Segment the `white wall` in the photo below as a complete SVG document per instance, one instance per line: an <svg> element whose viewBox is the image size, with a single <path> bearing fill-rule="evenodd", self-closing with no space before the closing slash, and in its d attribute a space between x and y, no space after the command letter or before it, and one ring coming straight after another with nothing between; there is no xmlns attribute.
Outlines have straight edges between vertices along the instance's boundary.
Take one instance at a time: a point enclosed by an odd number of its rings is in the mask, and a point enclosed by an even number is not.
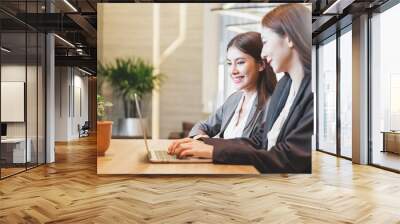
<svg viewBox="0 0 400 224"><path fill-rule="evenodd" d="M76 90L78 90L75 88L80 88L81 94L80 101L81 109L81 114L78 110L78 107L75 107L75 114L72 125L72 133L73 138L78 138L79 136L78 130L77 128L78 124L83 125L85 121L88 121L88 78L87 76L83 76L84 74L77 70L75 70L74 80L75 92L72 94L77 94ZM80 104L76 101L80 99L77 99L75 96L75 104Z"/></svg>
<svg viewBox="0 0 400 224"><path fill-rule="evenodd" d="M316 103L317 102L316 95L317 86L316 79L316 47L314 44L312 47L312 88L314 99L314 124L313 129L314 127L314 132L312 138L312 149L315 150L316 148L316 128L317 123L316 114L317 116Z"/></svg>
<svg viewBox="0 0 400 224"><path fill-rule="evenodd" d="M221 32L220 25L220 15L212 11L210 9L221 7L221 3L215 3L211 4L204 4L203 13L203 46L208 46L203 48L203 54L202 58L203 62L202 83L202 100L203 112L207 115L213 112L217 105L217 99L218 85L219 81L218 78L219 56L219 48Z"/></svg>
<svg viewBox="0 0 400 224"><path fill-rule="evenodd" d="M26 68L29 74L33 72L33 71L36 72L36 68L31 66L25 67L25 65L11 64L9 65L2 65L1 68L1 81L11 81L26 82L25 78L26 74ZM10 137L25 137L25 122L7 122L7 136ZM28 92L27 96L29 97L36 96L36 94L30 93ZM30 114L28 114L28 115L28 119L30 122L31 118ZM1 108L1 110L7 110L7 108ZM28 100L29 102L32 100ZM36 115L35 113L35 117L36 119Z"/></svg>
<svg viewBox="0 0 400 224"><path fill-rule="evenodd" d="M79 138L78 128L78 124L83 125L88 119L88 78L82 76L83 74L79 70L69 67L56 67L55 87L55 141L70 141ZM80 113L79 106L81 104L82 113ZM79 94L81 95L79 100Z"/></svg>
<svg viewBox="0 0 400 224"><path fill-rule="evenodd" d="M68 141L68 125L67 121L68 113L68 98L69 100L68 91L69 78L66 74L68 73L68 67L56 67L55 70L55 141Z"/></svg>
<svg viewBox="0 0 400 224"><path fill-rule="evenodd" d="M24 138L26 135L31 145L29 146L31 149L32 161L36 163L36 157L39 158L39 163L44 163L44 132L44 124L45 124L43 111L44 107L44 98L43 79L44 75L41 67L32 66L28 65L27 68L24 63L23 65L14 63L15 64L5 64L1 66L1 81L18 82L24 82L26 85L26 105L21 108L24 114L26 109L26 121L20 122L7 122L7 137L12 138ZM0 109L4 112L13 113L12 108L6 108L4 107ZM36 153L40 153L38 157ZM2 96L3 98L8 96ZM25 80L27 76L27 81Z"/></svg>
<svg viewBox="0 0 400 224"><path fill-rule="evenodd" d="M160 90L160 138L166 138L173 131L182 131L182 121L197 121L203 118L203 85L208 84L203 82L203 50L204 4L187 4L186 35L182 43L161 63L160 71L166 75L166 79ZM152 63L153 41L153 4L98 4L98 60L103 63L113 62L117 58L140 57ZM160 9L161 20L160 25L160 49L163 53L179 35L179 4L161 4ZM102 94L108 99L112 99L113 105L111 118L116 125L119 118L124 117L122 104L114 92L105 87ZM147 110L151 104L147 97L143 113L146 118L151 118L151 113Z"/></svg>
<svg viewBox="0 0 400 224"><path fill-rule="evenodd" d="M4 81L18 81L25 82L26 67L21 65L2 65L1 68L1 80ZM25 137L25 123L23 122L10 122L12 123L7 123L7 136L10 137ZM5 110L8 108L1 108L1 110ZM30 70L30 68L27 69Z"/></svg>

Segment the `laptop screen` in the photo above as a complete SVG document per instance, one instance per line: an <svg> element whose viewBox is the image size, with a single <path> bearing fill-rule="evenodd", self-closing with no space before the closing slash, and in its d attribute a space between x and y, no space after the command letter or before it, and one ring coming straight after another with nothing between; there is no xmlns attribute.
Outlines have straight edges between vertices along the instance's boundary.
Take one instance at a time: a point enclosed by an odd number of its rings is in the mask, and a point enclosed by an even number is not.
<svg viewBox="0 0 400 224"><path fill-rule="evenodd" d="M145 145L147 152L150 153L150 151L148 147L147 140L146 132L147 132L145 125L144 125L142 116L141 111L139 104L139 100L138 99L137 94L134 94L135 100L135 102L137 110L139 116L140 124L143 134Z"/></svg>

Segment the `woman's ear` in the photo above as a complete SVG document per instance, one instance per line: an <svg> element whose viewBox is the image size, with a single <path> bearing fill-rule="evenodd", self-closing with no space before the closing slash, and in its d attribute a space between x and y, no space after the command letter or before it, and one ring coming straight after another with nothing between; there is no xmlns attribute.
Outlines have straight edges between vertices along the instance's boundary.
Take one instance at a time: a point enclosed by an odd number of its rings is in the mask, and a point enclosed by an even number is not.
<svg viewBox="0 0 400 224"><path fill-rule="evenodd" d="M258 71L259 69L259 72L263 71L266 67L266 63L265 59L261 59L260 64L259 62L260 65Z"/></svg>
<svg viewBox="0 0 400 224"><path fill-rule="evenodd" d="M294 44L293 46L293 41L289 39L288 35L286 35L285 38L286 41L289 47L289 48L293 48Z"/></svg>

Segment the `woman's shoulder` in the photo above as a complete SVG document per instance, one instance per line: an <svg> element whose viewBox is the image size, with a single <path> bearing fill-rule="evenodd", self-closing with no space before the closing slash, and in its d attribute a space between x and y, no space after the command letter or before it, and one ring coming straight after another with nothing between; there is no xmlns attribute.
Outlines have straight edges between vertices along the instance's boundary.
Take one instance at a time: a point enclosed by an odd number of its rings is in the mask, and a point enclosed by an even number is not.
<svg viewBox="0 0 400 224"><path fill-rule="evenodd" d="M287 84L288 82L292 82L291 81L290 77L288 73L285 73L282 77L277 83L275 89L275 90L277 89L284 88Z"/></svg>
<svg viewBox="0 0 400 224"><path fill-rule="evenodd" d="M243 94L243 91L239 90L237 91L236 91L230 95L228 97L225 101L224 104L226 103L233 102L237 102L235 101L239 102Z"/></svg>

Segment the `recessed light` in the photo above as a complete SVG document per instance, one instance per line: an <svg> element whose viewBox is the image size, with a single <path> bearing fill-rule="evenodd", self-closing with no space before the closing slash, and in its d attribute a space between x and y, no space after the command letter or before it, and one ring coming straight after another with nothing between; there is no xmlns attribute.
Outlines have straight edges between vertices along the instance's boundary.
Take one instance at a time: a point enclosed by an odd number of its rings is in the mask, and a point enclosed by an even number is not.
<svg viewBox="0 0 400 224"><path fill-rule="evenodd" d="M342 14L344 9L354 2L356 0L337 0L326 9L322 14Z"/></svg>
<svg viewBox="0 0 400 224"><path fill-rule="evenodd" d="M64 0L64 4L65 2L73 11L78 12L78 10L69 2L67 1L69 0Z"/></svg>
<svg viewBox="0 0 400 224"><path fill-rule="evenodd" d="M84 73L90 76L93 75L87 71L82 69L78 67L78 71L79 70Z"/></svg>
<svg viewBox="0 0 400 224"><path fill-rule="evenodd" d="M75 48L75 45L74 45L70 42L60 36L56 34L53 35L68 45L74 48Z"/></svg>
<svg viewBox="0 0 400 224"><path fill-rule="evenodd" d="M3 51L7 53L10 53L12 51L4 47L1 47L1 51Z"/></svg>

